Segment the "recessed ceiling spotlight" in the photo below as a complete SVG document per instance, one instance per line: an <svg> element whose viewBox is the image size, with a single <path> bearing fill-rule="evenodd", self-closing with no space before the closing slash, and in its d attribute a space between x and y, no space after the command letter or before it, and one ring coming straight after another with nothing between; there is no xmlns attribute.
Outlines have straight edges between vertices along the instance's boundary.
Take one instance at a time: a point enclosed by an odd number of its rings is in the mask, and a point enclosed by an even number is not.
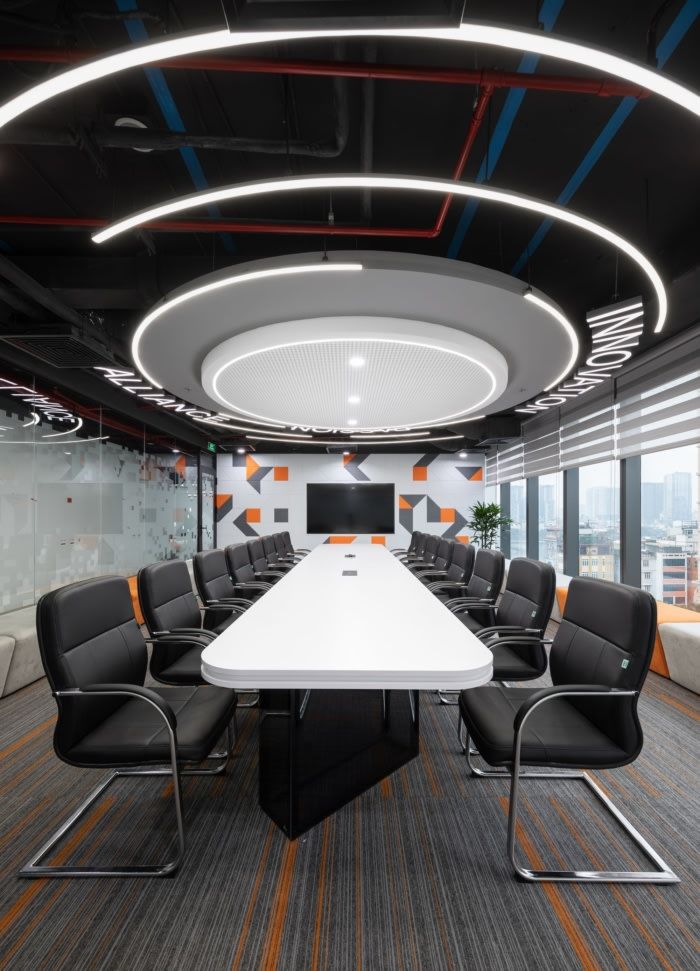
<svg viewBox="0 0 700 971"><path fill-rule="evenodd" d="M348 450L342 452L343 456L347 457L348 456L351 454Z"/></svg>
<svg viewBox="0 0 700 971"><path fill-rule="evenodd" d="M642 252L628 240L607 227L576 212L535 198L478 184L471 184L446 180L378 175L347 175L343 176L306 176L227 186L215 189L197 192L170 200L132 214L110 225L92 236L93 241L99 244L130 230L170 215L206 205L236 199L315 189L391 189L416 192L425 192L480 199L506 205L571 225L604 240L624 253L638 265L648 278L657 296L658 314L654 332L658 333L662 330L668 311L668 300L664 285L657 270Z"/></svg>
<svg viewBox="0 0 700 971"><path fill-rule="evenodd" d="M463 451L462 450L459 454L459 458L462 459L468 458L467 457L467 452Z"/></svg>
<svg viewBox="0 0 700 971"><path fill-rule="evenodd" d="M358 422L357 423L357 419L348 419L347 421L347 425L350 426L356 426Z"/></svg>
<svg viewBox="0 0 700 971"><path fill-rule="evenodd" d="M359 368L364 366L366 362L364 358L360 356L354 356L349 359L349 365L354 368Z"/></svg>
<svg viewBox="0 0 700 971"><path fill-rule="evenodd" d="M175 449L172 449L173 454L179 454L179 450Z"/></svg>
<svg viewBox="0 0 700 971"><path fill-rule="evenodd" d="M352 395L348 397L348 403L353 404L359 404L360 400L359 396L353 395Z"/></svg>
<svg viewBox="0 0 700 971"><path fill-rule="evenodd" d="M246 450L246 449L242 447L239 447L236 450L238 455L239 454L245 454Z"/></svg>
<svg viewBox="0 0 700 971"><path fill-rule="evenodd" d="M455 27L374 28L356 29L231 31L227 29L171 36L167 39L132 47L94 59L59 73L19 94L0 107L0 127L54 97L124 70L197 53L288 41L351 37L400 38L486 45L559 59L611 75L647 89L700 116L700 95L662 73L614 54L542 32L522 31L503 26L467 21Z"/></svg>

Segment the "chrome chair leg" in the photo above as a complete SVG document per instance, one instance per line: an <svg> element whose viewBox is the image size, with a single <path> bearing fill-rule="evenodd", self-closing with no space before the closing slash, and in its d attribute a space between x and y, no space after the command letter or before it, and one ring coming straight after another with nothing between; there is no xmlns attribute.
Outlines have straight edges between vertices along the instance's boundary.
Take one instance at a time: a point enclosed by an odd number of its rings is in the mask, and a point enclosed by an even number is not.
<svg viewBox="0 0 700 971"><path fill-rule="evenodd" d="M251 700L246 702L239 702L237 707L242 708L251 708L256 707L259 703L260 695L259 691L257 692L244 692L245 694L252 693L253 696Z"/></svg>
<svg viewBox="0 0 700 971"><path fill-rule="evenodd" d="M458 691L439 689L437 692L440 703L444 705L455 706L458 704L458 698L460 692ZM448 698L447 695L453 695L458 697L453 698Z"/></svg>
<svg viewBox="0 0 700 971"><path fill-rule="evenodd" d="M185 841L180 774L177 761L174 736L171 731L171 754L170 767L156 772L140 772L136 770L120 769L113 771L87 798L40 848L19 872L19 876L25 878L91 877L161 877L173 874L179 867L185 855ZM124 866L99 867L91 865L41 865L41 861L85 814L116 778L147 774L172 775L173 783L173 797L177 828L177 853L173 859L163 864L147 864Z"/></svg>

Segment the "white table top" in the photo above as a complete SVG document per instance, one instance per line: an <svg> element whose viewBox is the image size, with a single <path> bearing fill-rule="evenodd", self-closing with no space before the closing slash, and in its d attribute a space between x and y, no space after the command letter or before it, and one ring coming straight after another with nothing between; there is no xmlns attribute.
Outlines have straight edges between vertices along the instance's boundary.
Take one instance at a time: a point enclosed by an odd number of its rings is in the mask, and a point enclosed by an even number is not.
<svg viewBox="0 0 700 971"><path fill-rule="evenodd" d="M366 544L320 544L202 652L202 675L211 684L240 689L276 688L371 689L462 689L487 683L492 677L492 653L382 545ZM357 576L342 576L345 570L357 570Z"/></svg>

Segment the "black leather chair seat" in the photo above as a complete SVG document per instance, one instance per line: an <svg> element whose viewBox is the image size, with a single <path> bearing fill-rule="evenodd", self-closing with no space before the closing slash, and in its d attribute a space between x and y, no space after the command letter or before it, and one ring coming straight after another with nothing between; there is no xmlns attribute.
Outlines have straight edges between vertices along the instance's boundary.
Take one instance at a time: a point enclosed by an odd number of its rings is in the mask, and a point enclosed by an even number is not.
<svg viewBox="0 0 700 971"><path fill-rule="evenodd" d="M201 682L201 647L192 647L192 648L181 655L171 664L161 670L159 676L168 683L191 685Z"/></svg>
<svg viewBox="0 0 700 971"><path fill-rule="evenodd" d="M521 754L522 764L560 766L574 765L579 768L613 767L629 762L629 755L593 724L575 705L573 700L554 698L544 703L530 715L525 726ZM513 755L513 726L515 717L522 704L540 689L534 688L508 688L498 685L486 685L461 692L459 703L461 714L479 752L488 763L495 766L511 764Z"/></svg>
<svg viewBox="0 0 700 971"><path fill-rule="evenodd" d="M459 620L473 633L477 633L486 627L491 625L491 620L488 611L481 609L472 609L469 613L465 612L456 614Z"/></svg>
<svg viewBox="0 0 700 971"><path fill-rule="evenodd" d="M170 756L169 735L163 718L155 707L140 699L128 700L73 746L68 754L69 759L83 765L135 764L169 762ZM236 705L236 694L227 689L210 686L185 686L181 687L155 687L151 689L168 703L175 713L178 756L183 761L201 762L207 757L233 717Z"/></svg>
<svg viewBox="0 0 700 971"><path fill-rule="evenodd" d="M493 680L531 680L540 677L542 673L540 667L532 663L511 647L504 645L495 644L492 649L493 659ZM525 652L528 649L522 648Z"/></svg>
<svg viewBox="0 0 700 971"><path fill-rule="evenodd" d="M236 612L218 610L211 608L205 612L204 624L203 625L206 629L218 635L231 626L240 615Z"/></svg>

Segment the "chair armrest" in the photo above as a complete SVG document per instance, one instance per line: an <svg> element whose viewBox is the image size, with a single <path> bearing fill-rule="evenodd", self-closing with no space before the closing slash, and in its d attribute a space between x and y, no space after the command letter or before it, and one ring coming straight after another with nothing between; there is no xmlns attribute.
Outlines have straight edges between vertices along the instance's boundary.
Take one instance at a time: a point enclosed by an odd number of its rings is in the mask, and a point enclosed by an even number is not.
<svg viewBox="0 0 700 971"><path fill-rule="evenodd" d="M255 576L259 578L266 576L272 576L276 577L281 578L287 574L281 572L277 572L273 570L269 569L267 570L255 572Z"/></svg>
<svg viewBox="0 0 700 971"><path fill-rule="evenodd" d="M181 628L174 628L170 630L160 631L153 631L152 641L160 639L167 635L187 635L192 638L197 637L202 637L212 640L217 636L213 632L203 628L194 628L185 627Z"/></svg>
<svg viewBox="0 0 700 971"><path fill-rule="evenodd" d="M486 608L495 606L495 600L488 598L455 598L447 602L446 606L454 613L456 609L463 610L467 610L470 608Z"/></svg>
<svg viewBox="0 0 700 971"><path fill-rule="evenodd" d="M460 581L445 581L436 581L429 584L428 585L429 590L451 589L465 589L465 584Z"/></svg>
<svg viewBox="0 0 700 971"><path fill-rule="evenodd" d="M225 606L233 605L238 606L242 606L246 608L252 605L252 601L246 598L228 597L219 598L206 601L206 606L208 607L220 605Z"/></svg>
<svg viewBox="0 0 700 971"><path fill-rule="evenodd" d="M559 685L543 688L532 694L521 706L516 714L513 725L517 744L517 738L530 714L539 706L552 698L592 696L631 697L639 693L634 690L621 690L597 684L580 684L576 685Z"/></svg>
<svg viewBox="0 0 700 971"><path fill-rule="evenodd" d="M417 571L416 574L418 577L423 578L430 576L442 577L446 576L447 572L446 570L439 570L427 569L423 571Z"/></svg>
<svg viewBox="0 0 700 971"><path fill-rule="evenodd" d="M408 552L406 548L390 548L389 552L394 553L401 553L405 554Z"/></svg>
<svg viewBox="0 0 700 971"><path fill-rule="evenodd" d="M294 552L297 553L310 554L311 550L307 548L295 548Z"/></svg>
<svg viewBox="0 0 700 971"><path fill-rule="evenodd" d="M236 588L240 590L261 590L265 591L272 588L272 584L261 581L248 581L244 582L236 583Z"/></svg>
<svg viewBox="0 0 700 971"><path fill-rule="evenodd" d="M62 690L53 693L57 696L103 695L120 696L129 696L138 698L150 704L156 708L167 723L172 733L175 733L177 723L174 711L168 702L150 688L133 684L107 683L90 685L83 688Z"/></svg>
<svg viewBox="0 0 700 971"><path fill-rule="evenodd" d="M207 609L219 611L228 611L229 613L233 613L237 612L242 614L251 603L242 601L237 602L224 598L226 599L207 601L205 605Z"/></svg>
<svg viewBox="0 0 700 971"><path fill-rule="evenodd" d="M505 625L497 625L483 628L475 635L480 639L485 636L489 637L503 633L510 634L514 633L541 636L543 632L539 629L527 628L519 626Z"/></svg>

